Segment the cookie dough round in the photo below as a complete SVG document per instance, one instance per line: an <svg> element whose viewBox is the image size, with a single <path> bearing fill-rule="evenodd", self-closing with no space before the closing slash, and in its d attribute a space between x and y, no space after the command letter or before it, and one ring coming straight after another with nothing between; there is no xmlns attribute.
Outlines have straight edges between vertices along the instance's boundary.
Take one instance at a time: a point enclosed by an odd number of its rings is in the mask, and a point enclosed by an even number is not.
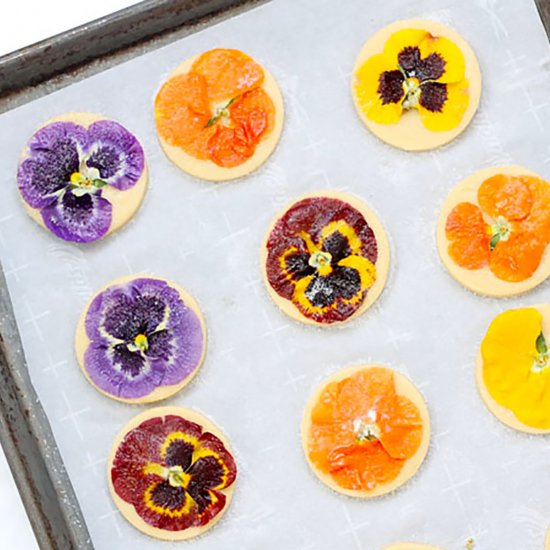
<svg viewBox="0 0 550 550"><path fill-rule="evenodd" d="M476 370L475 374L478 391L485 405L492 414L505 425L519 431L532 434L546 434L550 433L550 429L539 429L525 424L518 419L513 411L501 405L493 399L488 390L483 379L483 361L481 353L479 351L476 361ZM543 316L542 325L542 329L545 334L550 334L550 304L530 306L538 310Z"/></svg>
<svg viewBox="0 0 550 550"><path fill-rule="evenodd" d="M550 528L549 528L546 535L545 544L545 550L550 550Z"/></svg>
<svg viewBox="0 0 550 550"><path fill-rule="evenodd" d="M383 548L382 550L442 550L441 548L430 545L423 544L417 543L397 543Z"/></svg>
<svg viewBox="0 0 550 550"><path fill-rule="evenodd" d="M349 194L331 191L321 191L302 196L288 205L279 212L271 223L263 242L260 255L260 263L266 288L269 294L279 308L290 317L305 324L320 326L325 326L332 323L339 324L347 322L365 312L378 298L383 290L389 274L390 262L390 248L389 241L383 226L376 214L359 199ZM360 213L374 235L376 243L376 259L374 263L376 275L372 286L368 287L362 302L354 305L354 310L349 312L347 316L343 314L338 319L322 321L323 314L310 316L306 315L291 299L279 294L271 284L268 269L270 251L268 244L278 223L286 216L289 211L308 199L327 199L341 201L345 207L350 207ZM316 316L320 319L316 321Z"/></svg>
<svg viewBox="0 0 550 550"><path fill-rule="evenodd" d="M409 19L395 22L380 30L367 41L362 48L356 60L353 72L351 88L353 100L358 114L362 121L371 132L384 142L397 148L409 151L421 151L430 150L448 143L464 131L471 121L478 107L481 94L482 81L480 69L474 52L465 40L454 30L438 22L420 19ZM404 111L398 122L394 124L382 124L369 119L360 107L354 88L358 70L368 58L383 52L385 43L392 34L403 29L414 29L425 30L435 36L443 37L450 40L456 44L464 56L465 64L465 77L469 83L469 103L459 125L448 131L432 131L425 128L421 121L418 111L414 108Z"/></svg>
<svg viewBox="0 0 550 550"><path fill-rule="evenodd" d="M372 498L390 493L400 487L416 474L424 460L429 449L430 433L430 419L428 409L422 396L414 384L403 375L385 366L372 364L356 366L341 370L325 379L313 393L307 403L301 425L301 431L302 445L307 462L314 473L323 483L336 492L352 497L363 498ZM362 371L372 371L372 369L382 370L392 374L396 396L405 398L415 406L422 421L422 432L420 441L414 454L404 462L398 475L391 481L379 484L370 490L355 490L342 487L329 474L322 471L314 464L310 457L310 432L312 428L312 414L316 405L324 391L330 384L340 382ZM357 418L354 422L354 430L356 431ZM373 417L368 419L373 421Z"/></svg>
<svg viewBox="0 0 550 550"><path fill-rule="evenodd" d="M260 87L271 99L275 107L274 120L274 125L270 133L258 143L252 156L237 166L227 167L221 166L209 159L203 160L190 155L180 147L172 145L160 135L157 125L157 134L162 147L169 159L178 167L189 174L198 178L214 182L219 182L233 180L245 176L259 168L268 159L275 149L282 133L284 120L284 107L282 95L275 79L265 67L256 61L256 63L264 70L264 81ZM201 56L195 56L181 63L170 75L166 81L176 76L188 73L196 59Z"/></svg>
<svg viewBox="0 0 550 550"><path fill-rule="evenodd" d="M146 411L134 417L115 438L108 460L107 475L111 495L119 511L135 528L154 538L170 541L180 541L202 535L216 524L228 509L234 490L237 469L228 440L214 423L198 412L180 407L157 407ZM196 506L192 500L183 514L176 515L172 509L162 507L160 490L170 491L166 498L173 506L175 498L188 493L177 489L187 488L191 479L195 490L200 491L200 483L207 475L218 475L221 479L220 483L208 492L215 493L215 502L201 511L202 516L212 515L204 525L198 525ZM145 457L134 458L131 462L123 459L133 451L146 448L151 452L151 462ZM155 526L154 520L166 520L166 515L170 520L178 521L181 525L172 525L172 530ZM197 472L192 469L201 460L210 467ZM144 426L156 425L152 433L143 432ZM146 522L138 510L147 512L150 521ZM213 471L215 465L224 471L219 473ZM143 495L136 495L136 488L143 490ZM170 449L174 444L180 446L171 453ZM177 460L187 462L184 469ZM132 445L133 438L138 438L138 444ZM183 500L179 509L185 509ZM165 514L162 510L168 510L171 514ZM160 456L162 463L155 462ZM144 481L149 476L150 482ZM156 484L164 486L159 489ZM185 526L187 520L191 525Z"/></svg>
<svg viewBox="0 0 550 550"><path fill-rule="evenodd" d="M127 276L112 281L97 292L86 305L77 325L75 340L75 349L78 362L87 380L99 391L110 398L127 403L149 403L162 400L178 392L192 380L198 371L205 357L207 336L204 320L197 302L181 287L164 279L150 276ZM110 327L106 328L107 314Z"/></svg>
<svg viewBox="0 0 550 550"><path fill-rule="evenodd" d="M463 202L468 202L478 205L477 192L482 183L487 179L498 174L503 174L513 176L531 176L542 179L535 173L518 165L505 165L481 169L460 182L451 192L443 204L439 215L436 233L437 246L441 260L444 265L453 278L470 290L478 294L495 297L501 297L517 295L527 292L540 284L550 276L550 246L547 246L538 268L530 278L517 282L511 282L500 279L493 274L488 266L478 269L467 269L456 264L450 256L448 251L449 241L446 235L446 222L449 215L456 205Z"/></svg>
<svg viewBox="0 0 550 550"><path fill-rule="evenodd" d="M67 113L49 120L36 130L22 152L18 170L18 185L25 209L34 220L63 240L80 243L93 242L117 230L129 221L141 206L147 189L148 173L143 150L138 140L121 125L100 115L88 113ZM57 172L47 181L37 179L43 170L51 167L55 161ZM48 159L43 158L44 149L49 151Z"/></svg>

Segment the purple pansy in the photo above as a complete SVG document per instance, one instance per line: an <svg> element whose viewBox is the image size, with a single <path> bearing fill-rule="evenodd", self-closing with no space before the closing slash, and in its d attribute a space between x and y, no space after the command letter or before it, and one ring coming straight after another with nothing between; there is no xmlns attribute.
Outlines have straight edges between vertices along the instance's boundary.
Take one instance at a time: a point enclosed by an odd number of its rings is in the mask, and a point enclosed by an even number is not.
<svg viewBox="0 0 550 550"><path fill-rule="evenodd" d="M134 186L140 178L144 169L144 155L142 147L134 136L118 123L100 119L86 128L76 123L64 121L50 123L37 131L28 142L28 156L20 163L18 171L18 187L23 198L29 206L40 210L45 226L57 236L67 241L80 242L91 242L103 237L110 229L112 218L112 205L102 194L103 187L108 185L120 191L124 191Z"/></svg>
<svg viewBox="0 0 550 550"><path fill-rule="evenodd" d="M89 307L85 319L85 329L90 342L84 354L84 368L94 384L108 394L124 399L137 399L148 395L160 386L168 386L180 384L198 368L202 359L205 338L201 322L196 312L184 303L178 291L163 280L150 278L139 278L111 286L97 295Z"/></svg>

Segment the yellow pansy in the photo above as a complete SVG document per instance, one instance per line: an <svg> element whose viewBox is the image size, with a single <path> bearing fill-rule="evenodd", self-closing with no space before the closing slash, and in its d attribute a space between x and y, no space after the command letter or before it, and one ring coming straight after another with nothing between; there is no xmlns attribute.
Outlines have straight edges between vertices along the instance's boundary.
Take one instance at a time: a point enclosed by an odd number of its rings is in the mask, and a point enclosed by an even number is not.
<svg viewBox="0 0 550 550"><path fill-rule="evenodd" d="M435 36L426 31L417 29L403 29L392 34L386 42L382 53L371 56L355 72L354 91L359 107L369 119L380 124L396 124L406 110L417 109L424 127L431 131L446 131L451 130L459 125L469 104L469 84L465 76L465 61L462 52L454 42L443 37Z"/></svg>
<svg viewBox="0 0 550 550"><path fill-rule="evenodd" d="M489 393L496 402L513 412L520 422L528 426L539 429L550 429L550 358L545 337L542 331L542 315L536 308L523 308L507 311L499 315L493 320L481 345L481 350L483 365L483 380Z"/></svg>

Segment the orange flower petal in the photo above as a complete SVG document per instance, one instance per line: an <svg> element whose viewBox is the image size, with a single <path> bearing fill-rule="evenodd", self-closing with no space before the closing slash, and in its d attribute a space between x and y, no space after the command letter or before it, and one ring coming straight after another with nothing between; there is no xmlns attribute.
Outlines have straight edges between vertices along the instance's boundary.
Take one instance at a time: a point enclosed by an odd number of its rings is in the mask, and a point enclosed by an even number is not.
<svg viewBox="0 0 550 550"><path fill-rule="evenodd" d="M488 264L490 250L489 243L488 227L483 218L481 210L473 203L463 202L456 205L448 216L446 223L446 236L451 241L448 248L448 252L450 256L456 264L467 269L478 269Z"/></svg>
<svg viewBox="0 0 550 550"><path fill-rule="evenodd" d="M410 458L415 454L419 447L422 439L423 427L423 422L418 409L409 399L403 396L396 396L393 409L389 414L381 415L379 423L381 430L381 435L380 440L384 448L390 456L396 459L405 459Z"/></svg>
<svg viewBox="0 0 550 550"><path fill-rule="evenodd" d="M510 282L517 282L525 280L532 276L540 264L545 248L545 243L540 241L537 236L532 233L524 232L517 232L513 230L508 240L499 242L491 253L490 256L489 266L492 272L500 279Z"/></svg>
<svg viewBox="0 0 550 550"><path fill-rule="evenodd" d="M367 370L362 370L345 379L340 382L340 390L338 396L338 404L342 419L348 419L353 420L359 417L363 417L368 414L371 409L377 409L381 399L393 399L395 395L395 390L393 380L393 374L389 369L375 367Z"/></svg>
<svg viewBox="0 0 550 550"><path fill-rule="evenodd" d="M208 159L208 141L214 132L214 127L206 128L210 115L206 89L206 81L201 76L191 73L187 73L170 78L162 87L155 98L155 118L159 135L171 145L179 147L189 154L201 159Z"/></svg>
<svg viewBox="0 0 550 550"><path fill-rule="evenodd" d="M230 109L230 113L232 121L245 127L247 134L252 141L258 142L264 134L271 132L275 124L275 107L269 95L262 88L258 88L246 93L231 105Z"/></svg>
<svg viewBox="0 0 550 550"><path fill-rule="evenodd" d="M515 176L498 174L485 180L478 189L478 199L481 209L492 217L496 218L501 215L509 221L514 221L521 220L527 217L531 211L533 204L533 196L524 178Z"/></svg>
<svg viewBox="0 0 550 550"><path fill-rule="evenodd" d="M379 485L393 481L401 472L404 462L390 457L378 441L374 441L363 444L341 449L333 458L333 468L330 473L335 482L341 487L352 490L362 490L369 491L375 489Z"/></svg>
<svg viewBox="0 0 550 550"><path fill-rule="evenodd" d="M536 234L539 239L546 244L550 244L550 184L547 182L538 178L529 176L522 176L522 179L529 188L533 200L529 216L520 223L522 231L529 232Z"/></svg>
<svg viewBox="0 0 550 550"><path fill-rule="evenodd" d="M201 75L206 79L209 99L213 102L228 100L233 98L261 85L264 78L264 72L261 66L250 57L241 51L232 49L213 49L202 54L193 63L191 71Z"/></svg>

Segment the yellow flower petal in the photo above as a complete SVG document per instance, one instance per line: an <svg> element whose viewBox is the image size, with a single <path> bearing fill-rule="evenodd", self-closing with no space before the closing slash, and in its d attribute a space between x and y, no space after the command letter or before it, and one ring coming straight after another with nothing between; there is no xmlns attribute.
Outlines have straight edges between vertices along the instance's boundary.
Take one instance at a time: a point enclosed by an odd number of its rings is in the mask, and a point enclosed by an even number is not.
<svg viewBox="0 0 550 550"><path fill-rule="evenodd" d="M497 403L513 411L520 421L530 426L543 429L550 427L550 370L546 369L538 373L531 371L536 354L536 341L542 329L542 316L535 308L524 308L507 311L499 315L493 320L481 345L481 351L483 363L483 379L489 393Z"/></svg>
<svg viewBox="0 0 550 550"><path fill-rule="evenodd" d="M469 84L466 79L458 83L447 84L447 97L440 112L427 110L420 102L418 108L422 123L427 130L434 131L448 131L457 127L461 122L469 103Z"/></svg>
<svg viewBox="0 0 550 550"><path fill-rule="evenodd" d="M461 51L455 43L443 37L436 37L429 35L420 43L420 50L422 59L426 58L430 55L435 53L440 55L445 60L445 73L436 81L444 83L456 83L462 81L465 75L465 62L464 57Z"/></svg>
<svg viewBox="0 0 550 550"><path fill-rule="evenodd" d="M383 104L382 100L378 92L381 74L385 72L397 70L397 62L390 63L383 54L377 54L367 59L355 73L354 92L357 102L363 112L369 119L382 124L393 124L399 121L402 113L402 109L401 102Z"/></svg>
<svg viewBox="0 0 550 550"><path fill-rule="evenodd" d="M399 54L407 47L419 47L421 43L425 41L430 35L427 31L416 29L403 29L394 33L389 37L384 46L384 55L393 66L393 68L397 68L397 59Z"/></svg>
<svg viewBox="0 0 550 550"><path fill-rule="evenodd" d="M374 283L376 279L376 266L369 260L362 256L351 255L341 260L338 264L339 266L353 268L359 273L361 282L361 288L362 290L370 288Z"/></svg>

